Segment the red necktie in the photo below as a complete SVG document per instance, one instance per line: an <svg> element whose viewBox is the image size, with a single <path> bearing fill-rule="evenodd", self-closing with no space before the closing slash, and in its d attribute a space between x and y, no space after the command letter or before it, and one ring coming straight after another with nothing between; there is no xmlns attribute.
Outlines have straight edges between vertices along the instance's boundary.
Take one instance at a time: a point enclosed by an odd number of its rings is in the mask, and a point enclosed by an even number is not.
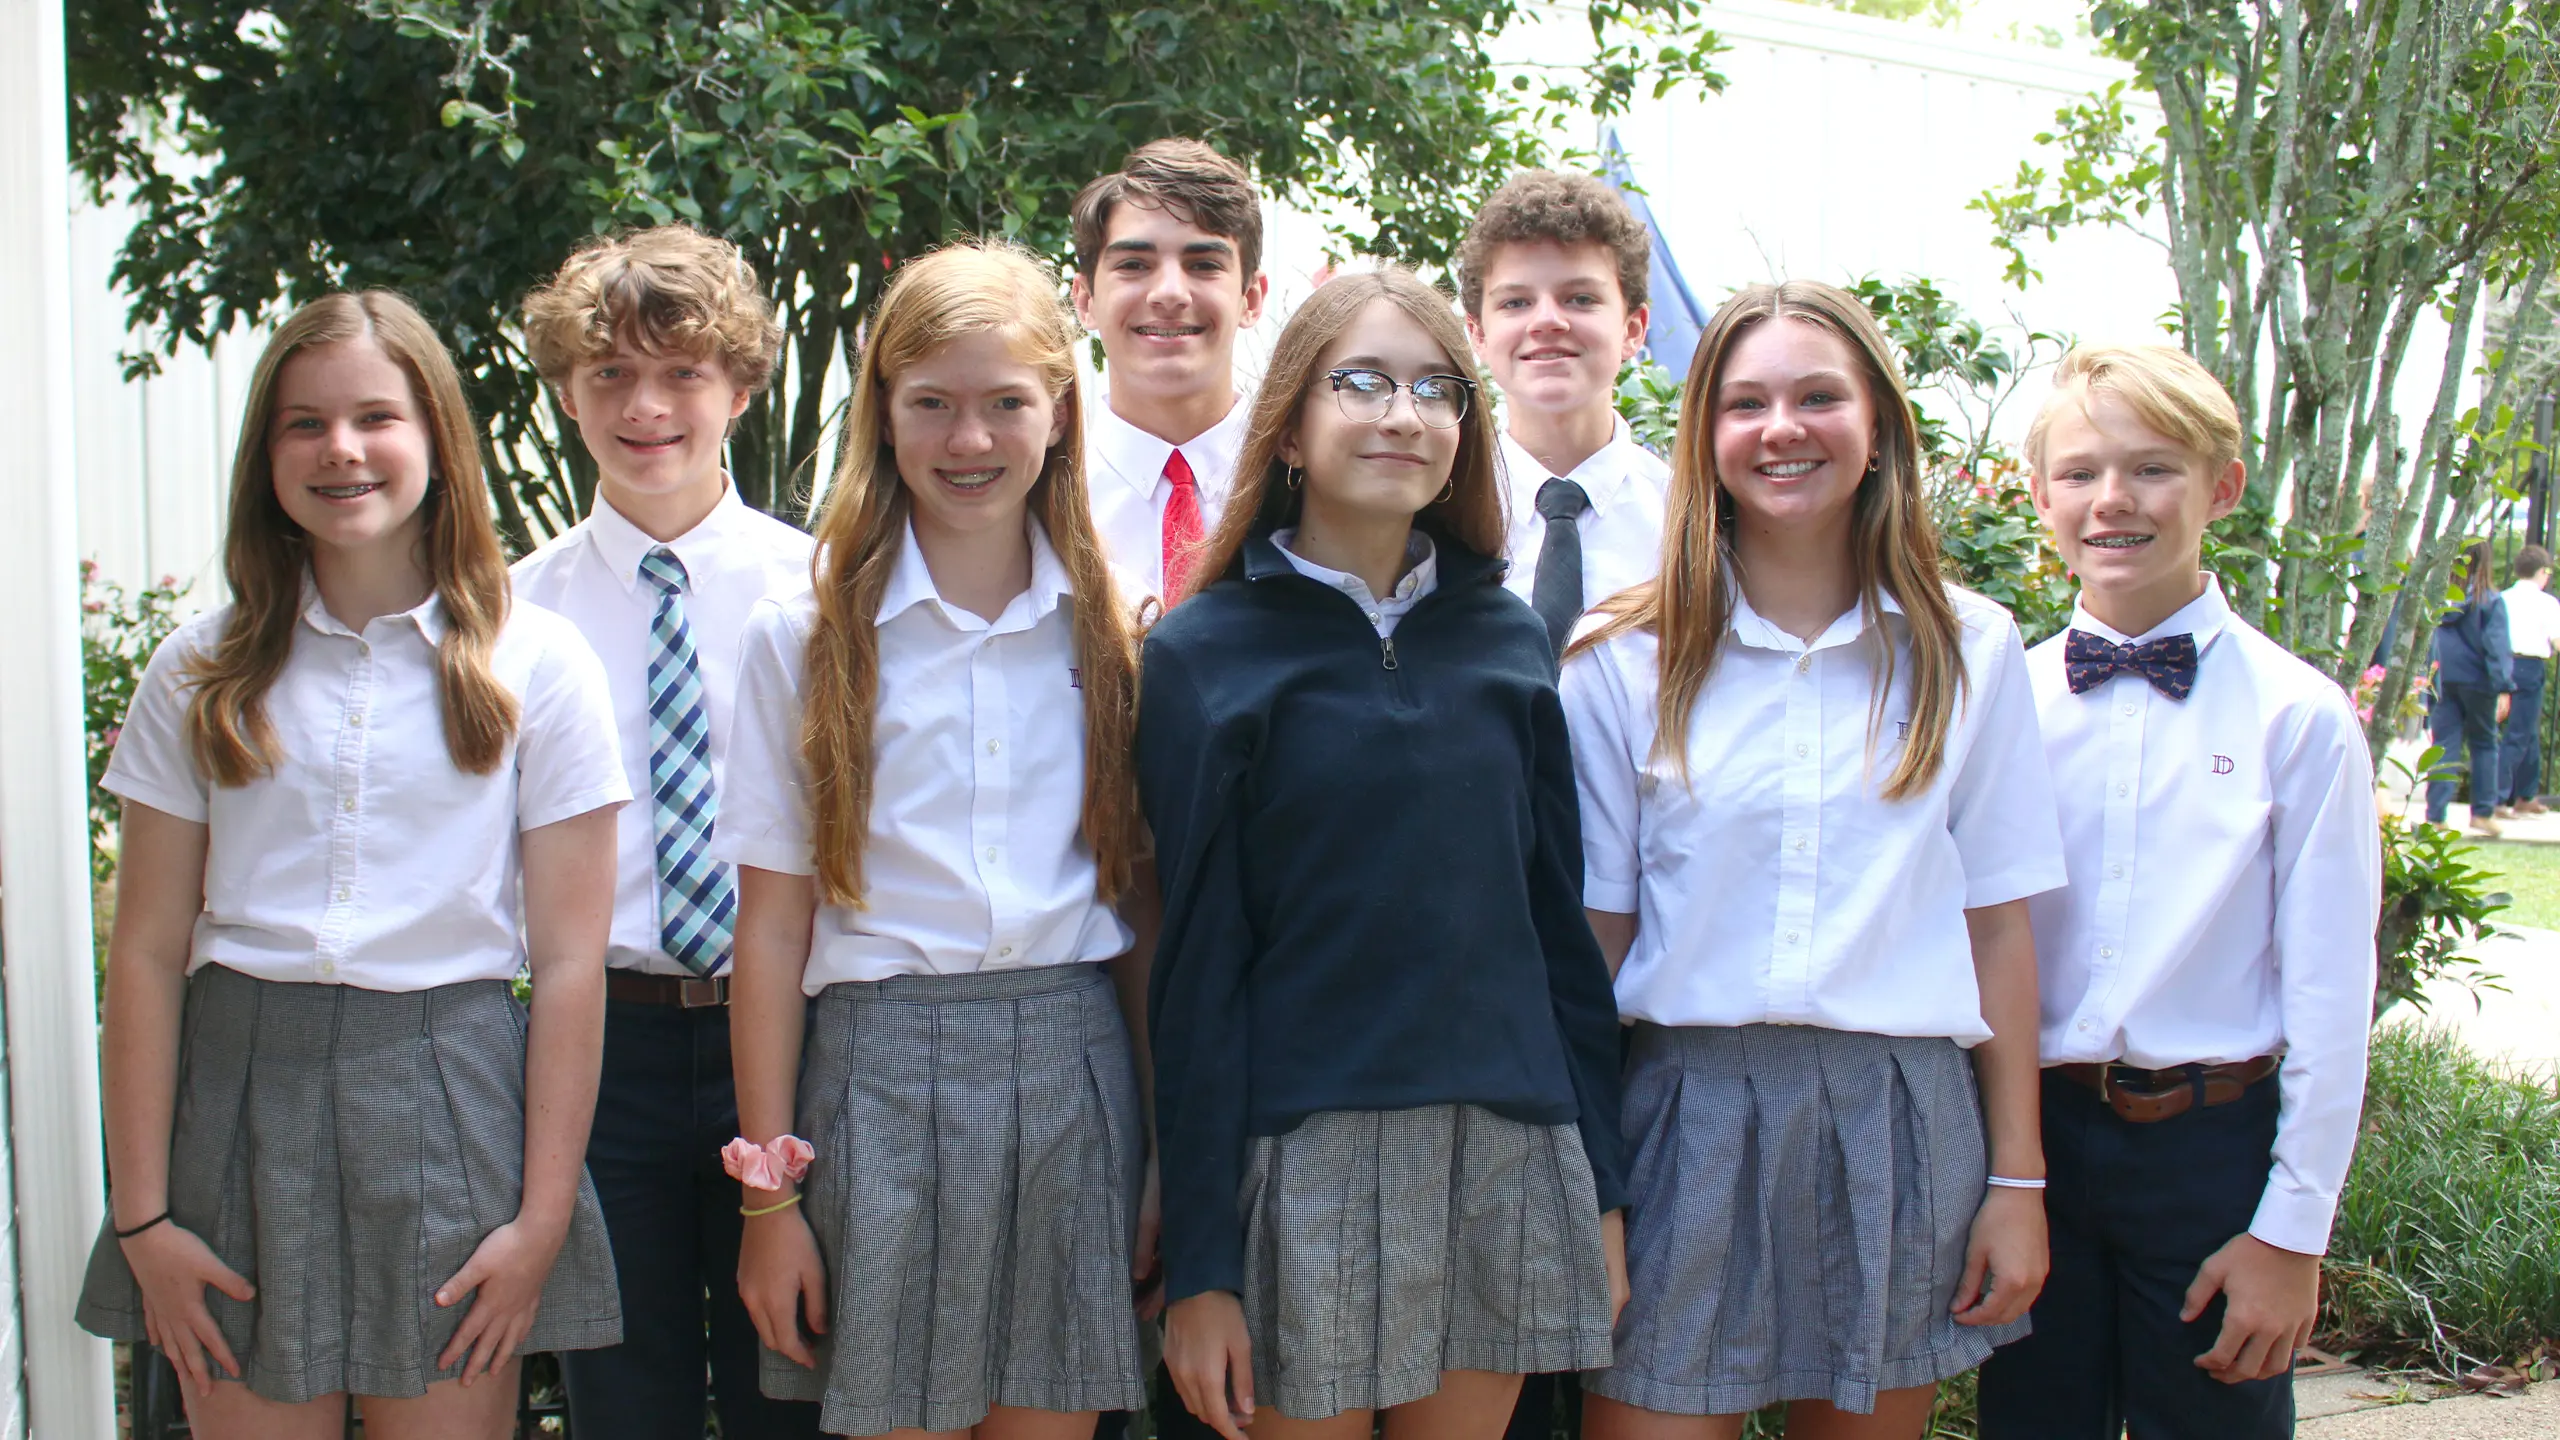
<svg viewBox="0 0 2560 1440"><path fill-rule="evenodd" d="M1188 581L1204 538L1198 487L1193 471L1178 448L1170 452L1163 474L1172 486L1162 520L1163 599L1168 608L1186 595Z"/></svg>

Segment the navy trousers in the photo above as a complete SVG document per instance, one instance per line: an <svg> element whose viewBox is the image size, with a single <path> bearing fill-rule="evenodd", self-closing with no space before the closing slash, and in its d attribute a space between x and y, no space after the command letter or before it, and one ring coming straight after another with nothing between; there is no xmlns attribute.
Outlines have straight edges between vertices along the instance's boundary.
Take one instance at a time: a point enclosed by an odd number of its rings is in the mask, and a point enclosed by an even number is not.
<svg viewBox="0 0 2560 1440"><path fill-rule="evenodd" d="M692 1009L608 1000L601 1084L587 1164L603 1208L620 1286L625 1340L616 1347L563 1354L573 1434L598 1440L703 1440L708 1403L716 1403L724 1440L811 1440L820 1434L818 1405L769 1400L758 1388L758 1338L737 1291L736 1272L742 1228L739 1185L723 1173L719 1149L739 1133L726 1007Z"/></svg>
<svg viewBox="0 0 2560 1440"><path fill-rule="evenodd" d="M2540 657L2516 656L2513 661L2515 686L2509 719L2501 726L2499 754L2506 780L2499 797L2501 804L2513 804L2538 798L2541 778L2541 716L2549 662Z"/></svg>
<svg viewBox="0 0 2560 1440"><path fill-rule="evenodd" d="M1996 1351L1980 1372L1981 1440L2242 1440L2283 1440L2294 1433L2291 1376L2226 1385L2192 1363L2216 1344L2226 1303L2219 1295L2193 1323L2179 1320L2185 1293L2205 1259L2248 1228L2267 1180L2279 1109L2278 1077L2263 1077L2240 1100L2140 1126L2120 1119L2096 1093L2048 1071L2042 1089L2051 1271L2032 1312L2033 1334Z"/></svg>
<svg viewBox="0 0 2560 1440"><path fill-rule="evenodd" d="M2438 768L2462 766L2467 752L2470 783L2470 810L2474 817L2487 817L2500 802L2499 725L2494 712L2499 692L2486 685L2440 684L2429 715L2431 739L2443 751ZM2455 787L2450 777L2429 780L2426 791L2426 817L2434 823L2445 822Z"/></svg>

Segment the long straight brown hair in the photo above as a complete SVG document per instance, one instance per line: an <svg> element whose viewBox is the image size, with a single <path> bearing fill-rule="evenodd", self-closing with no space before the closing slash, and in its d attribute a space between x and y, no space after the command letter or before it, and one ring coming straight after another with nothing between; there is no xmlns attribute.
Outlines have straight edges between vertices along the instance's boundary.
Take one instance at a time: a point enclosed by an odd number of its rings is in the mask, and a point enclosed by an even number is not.
<svg viewBox="0 0 2560 1440"><path fill-rule="evenodd" d="M489 774L500 765L518 722L518 702L491 670L491 654L510 607L509 581L484 482L474 423L449 354L421 314L396 293L377 290L330 294L296 309L271 339L253 371L234 461L224 565L234 602L231 619L215 649L191 665L187 736L198 769L223 786L239 786L272 772L277 741L262 702L290 655L312 543L276 498L271 457L278 377L286 361L313 347L368 339L405 373L432 443L420 556L447 621L437 655L441 721L450 758L465 773Z"/></svg>
<svg viewBox="0 0 2560 1440"><path fill-rule="evenodd" d="M1086 728L1081 834L1096 856L1100 897L1113 901L1130 885L1138 826L1131 748L1135 719L1136 662L1133 635L1089 514L1072 320L1052 272L1012 245L980 241L955 244L896 267L873 314L853 384L843 462L821 504L812 567L817 619L807 642L800 741L811 780L815 861L822 895L830 903L859 909L865 902L863 859L874 789L874 731L879 685L876 619L909 524L911 502L895 462L887 416L888 388L903 369L960 336L1002 331L1018 356L1038 369L1066 422L1028 496L1029 507L1067 571Z"/></svg>
<svg viewBox="0 0 2560 1440"><path fill-rule="evenodd" d="M1737 577L1733 502L1714 468L1715 399L1730 351L1753 326L1780 322L1811 324L1841 340L1856 357L1879 426L1874 470L1863 478L1854 497L1849 545L1861 608L1881 659L1869 711L1868 749L1875 750L1899 660L1883 624L1882 597L1889 594L1904 610L1911 641L1911 726L1905 745L1881 792L1887 799L1906 799L1933 784L1942 766L1955 704L1968 685L1961 657L1961 625L1942 579L1939 542L1922 494L1916 423L1889 347L1863 304L1845 290L1815 281L1748 285L1714 315L1693 357L1680 408L1659 578L1602 602L1605 621L1568 650L1573 654L1633 628L1659 636L1656 754L1672 758L1685 776L1687 719L1716 661L1732 614Z"/></svg>
<svg viewBox="0 0 2560 1440"><path fill-rule="evenodd" d="M1393 304L1422 327L1443 352L1450 374L1471 378L1476 374L1465 333L1447 298L1407 269L1393 265L1338 276L1316 289L1291 317L1277 341L1253 407L1227 507L1192 574L1190 594L1231 573L1240 573L1240 554L1248 537L1294 524L1302 500L1290 484L1280 452L1306 406L1324 392L1325 358L1372 302ZM1445 499L1434 499L1416 518L1433 520L1449 537L1487 556L1502 556L1507 532L1496 466L1496 438L1490 410L1478 396L1459 425L1459 442Z"/></svg>

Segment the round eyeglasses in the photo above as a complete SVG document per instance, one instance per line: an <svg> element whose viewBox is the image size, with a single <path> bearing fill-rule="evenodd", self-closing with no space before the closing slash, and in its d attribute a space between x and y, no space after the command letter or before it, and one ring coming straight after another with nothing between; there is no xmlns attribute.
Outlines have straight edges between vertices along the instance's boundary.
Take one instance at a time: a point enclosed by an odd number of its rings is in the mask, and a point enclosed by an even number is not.
<svg viewBox="0 0 2560 1440"><path fill-rule="evenodd" d="M1407 386L1378 370L1347 366L1327 372L1342 415L1356 424L1376 423L1389 413L1399 389L1410 393L1417 416L1428 426L1444 429L1454 427L1466 416L1476 382L1456 375L1437 374L1421 376Z"/></svg>

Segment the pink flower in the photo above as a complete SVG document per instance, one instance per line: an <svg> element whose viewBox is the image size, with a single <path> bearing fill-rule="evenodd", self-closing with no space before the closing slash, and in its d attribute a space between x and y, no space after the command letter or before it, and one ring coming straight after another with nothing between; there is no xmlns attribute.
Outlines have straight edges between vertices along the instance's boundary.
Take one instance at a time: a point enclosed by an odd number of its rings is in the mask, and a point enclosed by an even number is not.
<svg viewBox="0 0 2560 1440"><path fill-rule="evenodd" d="M109 726L102 734L103 743L112 748L120 738L122 726L118 724Z"/></svg>
<svg viewBox="0 0 2560 1440"><path fill-rule="evenodd" d="M2386 667L2380 664L2375 664L2368 667L2364 672L2362 677L2365 682L2371 684L2379 684L2385 677L2387 673Z"/></svg>

